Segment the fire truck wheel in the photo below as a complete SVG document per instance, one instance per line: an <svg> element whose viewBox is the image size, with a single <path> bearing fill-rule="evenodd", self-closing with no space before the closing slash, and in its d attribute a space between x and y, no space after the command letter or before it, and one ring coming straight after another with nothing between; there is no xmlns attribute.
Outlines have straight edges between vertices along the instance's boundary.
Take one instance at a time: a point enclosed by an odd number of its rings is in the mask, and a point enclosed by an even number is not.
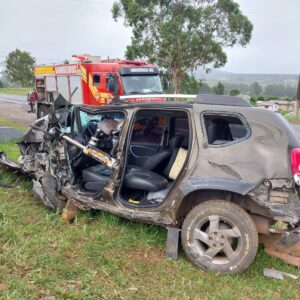
<svg viewBox="0 0 300 300"><path fill-rule="evenodd" d="M40 105L38 108L37 117L40 118L41 118L49 114L49 109L48 107L44 105Z"/></svg>

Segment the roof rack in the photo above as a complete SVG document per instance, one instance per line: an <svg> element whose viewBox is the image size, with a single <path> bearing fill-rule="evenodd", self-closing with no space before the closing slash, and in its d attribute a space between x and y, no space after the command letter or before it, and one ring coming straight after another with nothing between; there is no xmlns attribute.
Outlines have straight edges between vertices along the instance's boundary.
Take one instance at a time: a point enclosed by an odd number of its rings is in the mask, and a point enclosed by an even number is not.
<svg viewBox="0 0 300 300"><path fill-rule="evenodd" d="M200 95L197 95L196 99L192 101L192 103L203 104L215 105L234 106L248 107L252 107L252 105L247 101L241 98L236 96L218 95L202 94L198 94Z"/></svg>
<svg viewBox="0 0 300 300"><path fill-rule="evenodd" d="M122 101L133 99L141 98L144 99L149 99L149 101L154 98L162 98L167 99L171 98L176 99L191 99L193 100L188 102L190 103L199 104L214 105L233 106L248 107L252 107L250 103L243 99L239 97L234 96L214 95L199 94L199 95L176 94L150 94L145 95L129 95L121 96L118 98Z"/></svg>

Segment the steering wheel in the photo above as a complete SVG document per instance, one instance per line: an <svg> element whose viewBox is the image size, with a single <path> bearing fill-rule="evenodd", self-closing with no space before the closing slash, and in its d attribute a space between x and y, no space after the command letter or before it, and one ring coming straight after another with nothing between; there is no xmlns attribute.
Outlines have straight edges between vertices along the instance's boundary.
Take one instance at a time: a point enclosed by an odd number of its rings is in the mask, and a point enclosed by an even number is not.
<svg viewBox="0 0 300 300"><path fill-rule="evenodd" d="M91 136L93 136L95 133L97 129L98 125L98 123L101 121L97 119L92 119L88 122L87 129L88 131Z"/></svg>

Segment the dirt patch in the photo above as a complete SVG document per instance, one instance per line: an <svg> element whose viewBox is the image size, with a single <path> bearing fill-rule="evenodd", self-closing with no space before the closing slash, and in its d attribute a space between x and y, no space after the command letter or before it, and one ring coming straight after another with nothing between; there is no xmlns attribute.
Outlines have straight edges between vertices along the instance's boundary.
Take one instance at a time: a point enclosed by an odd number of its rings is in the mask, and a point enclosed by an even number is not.
<svg viewBox="0 0 300 300"><path fill-rule="evenodd" d="M2 102L1 100L0 105L0 116L2 116L11 121L19 123L27 126L31 124L35 119L36 121L36 114L32 113L28 113L29 107L29 106L12 103L6 102Z"/></svg>
<svg viewBox="0 0 300 300"><path fill-rule="evenodd" d="M165 254L163 250L161 249L155 248L152 248L148 249L135 249L134 251L131 249L129 249L125 251L127 254L129 259L135 261L145 261L153 263L158 263L164 260L165 258Z"/></svg>

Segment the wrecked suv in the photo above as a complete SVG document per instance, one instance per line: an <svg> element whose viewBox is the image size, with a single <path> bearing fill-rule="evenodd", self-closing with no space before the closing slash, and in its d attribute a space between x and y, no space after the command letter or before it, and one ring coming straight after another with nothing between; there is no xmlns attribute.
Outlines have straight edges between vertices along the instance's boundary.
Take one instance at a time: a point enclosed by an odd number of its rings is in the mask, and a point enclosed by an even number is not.
<svg viewBox="0 0 300 300"><path fill-rule="evenodd" d="M56 210L70 204L84 210L93 209L106 211L133 220L168 227L169 254L177 250L177 232L181 231L181 240L186 255L196 266L224 273L240 273L254 261L258 246L258 233L268 234L270 225L277 221L286 222L291 229L299 226L300 216L299 185L300 143L295 132L280 115L267 110L250 107L248 102L236 97L198 95L194 101L184 102L118 103L103 107L81 106L72 105L58 94L52 113L32 124L20 143L21 156L17 162L10 161L3 152L0 159L2 163L33 178L33 192L49 208Z"/></svg>

